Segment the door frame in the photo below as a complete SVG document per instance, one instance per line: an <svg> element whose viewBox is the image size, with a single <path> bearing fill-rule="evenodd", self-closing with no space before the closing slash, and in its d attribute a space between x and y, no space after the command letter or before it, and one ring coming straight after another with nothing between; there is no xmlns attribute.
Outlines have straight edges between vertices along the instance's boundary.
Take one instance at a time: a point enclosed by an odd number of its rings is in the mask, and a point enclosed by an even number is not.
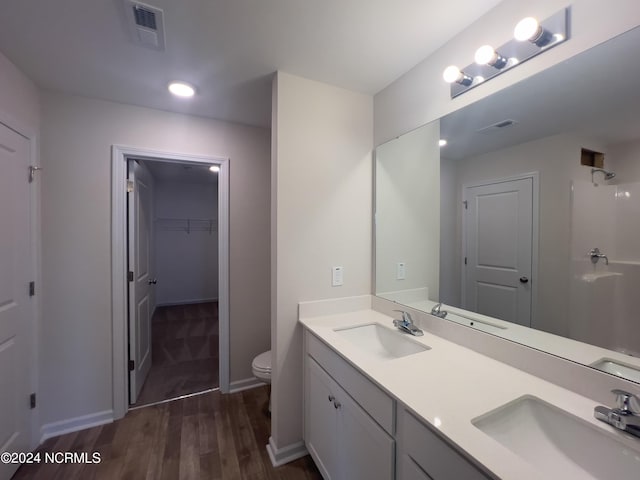
<svg viewBox="0 0 640 480"><path fill-rule="evenodd" d="M42 246L40 197L41 199L41 181L42 171L36 174L29 190L30 238L30 263L28 267L29 276L35 283L35 296L31 298L27 306L27 336L25 340L28 351L29 362L27 374L30 391L40 395L39 388L39 334L42 311L41 304L42 279L41 258ZM25 124L3 110L0 110L0 123L28 140L30 149L29 156L29 165L41 167L39 151L39 137L38 130ZM41 432L39 417L40 408L36 406L31 412L28 430L30 447L34 449L40 444ZM25 170L25 182L28 174Z"/></svg>
<svg viewBox="0 0 640 480"><path fill-rule="evenodd" d="M466 293L467 273L465 261L467 236L464 205L467 200L466 195L467 189L495 184L528 179L532 179L532 246L531 287L531 328L535 325L537 317L538 281L539 221L539 172L536 171L512 176L470 183L464 183L462 186L462 192L461 215L460 219L461 227L461 256L460 260L461 266L461 304L466 305Z"/></svg>
<svg viewBox="0 0 640 480"><path fill-rule="evenodd" d="M229 392L229 158L220 156L193 155L118 145L112 145L112 198L111 202L112 268L112 330L113 356L112 360L113 376L113 411L115 419L122 418L128 410L129 406L127 355L128 355L127 304L128 283L127 278L127 198L127 160L140 160L206 164L217 164L220 168L218 175L218 224L219 238L218 247L219 263L218 267L219 293L219 370L220 390L224 393Z"/></svg>

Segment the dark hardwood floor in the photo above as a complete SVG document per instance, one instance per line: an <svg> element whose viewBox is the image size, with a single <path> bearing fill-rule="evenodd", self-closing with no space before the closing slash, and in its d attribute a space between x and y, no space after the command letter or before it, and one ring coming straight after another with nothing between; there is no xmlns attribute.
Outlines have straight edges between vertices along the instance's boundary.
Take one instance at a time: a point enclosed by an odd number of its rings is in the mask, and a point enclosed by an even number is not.
<svg viewBox="0 0 640 480"><path fill-rule="evenodd" d="M140 406L218 387L219 359L218 334L219 329L218 318L218 302L157 307L152 319L152 366L135 405Z"/></svg>
<svg viewBox="0 0 640 480"><path fill-rule="evenodd" d="M100 453L101 462L94 464L46 464L22 466L14 476L14 480L75 480L124 479L165 480L216 479L233 480L321 480L321 476L309 455L279 468L273 468L265 448L270 434L270 422L264 411L268 401L267 386L227 395L214 392L130 411L124 418L113 423L49 439L39 448L38 452L75 452Z"/></svg>

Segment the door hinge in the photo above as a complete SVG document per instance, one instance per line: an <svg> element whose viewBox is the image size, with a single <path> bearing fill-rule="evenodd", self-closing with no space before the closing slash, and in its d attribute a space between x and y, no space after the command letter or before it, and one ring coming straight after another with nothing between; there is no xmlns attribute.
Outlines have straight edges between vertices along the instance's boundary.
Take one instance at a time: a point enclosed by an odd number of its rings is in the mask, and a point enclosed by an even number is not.
<svg viewBox="0 0 640 480"><path fill-rule="evenodd" d="M133 360L129 360L128 364L128 368L130 372L131 371L135 370L135 361Z"/></svg>
<svg viewBox="0 0 640 480"><path fill-rule="evenodd" d="M466 200L464 200L463 203L465 209L468 209L468 201Z"/></svg>
<svg viewBox="0 0 640 480"><path fill-rule="evenodd" d="M30 297L35 296L35 283L36 282L32 281L30 282L29 283L29 295Z"/></svg>
<svg viewBox="0 0 640 480"><path fill-rule="evenodd" d="M36 407L36 393L31 393L30 396L30 407L31 409L35 409Z"/></svg>
<svg viewBox="0 0 640 480"><path fill-rule="evenodd" d="M130 193L134 191L134 181L132 180L126 180L127 184L126 182L127 193Z"/></svg>
<svg viewBox="0 0 640 480"><path fill-rule="evenodd" d="M132 282L134 279L134 272L132 271L128 271L127 278L129 282Z"/></svg>

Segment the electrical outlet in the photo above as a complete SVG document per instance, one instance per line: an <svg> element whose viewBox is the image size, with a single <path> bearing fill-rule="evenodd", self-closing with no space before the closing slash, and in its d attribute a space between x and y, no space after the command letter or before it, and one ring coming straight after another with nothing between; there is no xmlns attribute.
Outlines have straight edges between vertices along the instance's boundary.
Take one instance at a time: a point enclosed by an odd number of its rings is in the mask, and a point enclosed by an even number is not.
<svg viewBox="0 0 640 480"><path fill-rule="evenodd" d="M342 286L343 284L343 270L344 270L342 266L336 266L332 267L332 286Z"/></svg>
<svg viewBox="0 0 640 480"><path fill-rule="evenodd" d="M403 262L398 262L397 265L396 276L397 280L404 280L406 277L406 272L405 263Z"/></svg>

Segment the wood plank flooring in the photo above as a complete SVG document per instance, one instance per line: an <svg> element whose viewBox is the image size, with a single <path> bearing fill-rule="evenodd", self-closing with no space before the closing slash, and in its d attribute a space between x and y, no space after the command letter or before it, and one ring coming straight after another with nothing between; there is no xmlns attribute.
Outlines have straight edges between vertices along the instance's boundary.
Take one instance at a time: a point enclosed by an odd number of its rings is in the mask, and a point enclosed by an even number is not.
<svg viewBox="0 0 640 480"><path fill-rule="evenodd" d="M190 480L194 479L255 480L322 480L320 474L309 456L277 468L273 468L265 448L270 434L270 419L265 415L268 399L268 390L266 386L224 396L214 392L131 411L122 419L113 423L49 439L38 449L44 456L44 452L76 452L101 453L100 464L46 464L22 466L14 476L14 480L100 480L104 479L131 480Z"/></svg>
<svg viewBox="0 0 640 480"><path fill-rule="evenodd" d="M219 326L218 309L218 302L157 307L152 319L152 365L135 406L145 405L218 387L219 358L218 335Z"/></svg>

